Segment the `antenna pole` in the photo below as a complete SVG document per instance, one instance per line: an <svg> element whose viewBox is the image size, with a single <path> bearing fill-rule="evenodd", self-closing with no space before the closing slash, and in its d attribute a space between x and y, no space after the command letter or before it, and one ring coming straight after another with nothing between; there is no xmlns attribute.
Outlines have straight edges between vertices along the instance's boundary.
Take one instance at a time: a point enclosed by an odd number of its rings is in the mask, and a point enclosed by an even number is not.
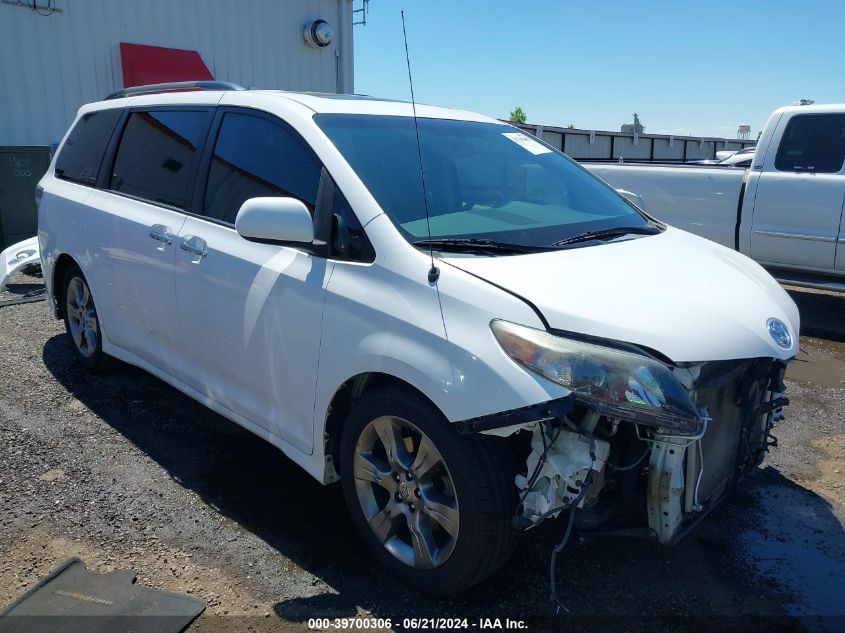
<svg viewBox="0 0 845 633"><path fill-rule="evenodd" d="M431 236L430 217L428 205L421 146L419 127L416 111L415 100L409 55L404 15L404 11L401 11L404 44L406 55L406 63L408 71L413 117L415 129L417 149L420 169L420 175L428 236L431 267L428 273L428 277L429 283L435 283L439 278L439 270L435 265L433 254L433 247L431 241Z"/></svg>

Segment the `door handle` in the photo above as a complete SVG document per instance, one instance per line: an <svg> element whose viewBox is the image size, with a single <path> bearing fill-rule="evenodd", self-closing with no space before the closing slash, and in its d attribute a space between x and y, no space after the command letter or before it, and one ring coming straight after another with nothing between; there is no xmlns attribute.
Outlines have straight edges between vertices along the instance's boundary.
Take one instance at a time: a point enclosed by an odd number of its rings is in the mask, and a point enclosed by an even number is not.
<svg viewBox="0 0 845 633"><path fill-rule="evenodd" d="M180 244L180 248L185 251L191 253L200 257L207 257L207 250L203 247L195 246L186 240L182 240Z"/></svg>
<svg viewBox="0 0 845 633"><path fill-rule="evenodd" d="M154 228L149 231L149 237L153 239L161 242L167 245L172 244L173 236L169 235L165 230L161 230L157 228Z"/></svg>

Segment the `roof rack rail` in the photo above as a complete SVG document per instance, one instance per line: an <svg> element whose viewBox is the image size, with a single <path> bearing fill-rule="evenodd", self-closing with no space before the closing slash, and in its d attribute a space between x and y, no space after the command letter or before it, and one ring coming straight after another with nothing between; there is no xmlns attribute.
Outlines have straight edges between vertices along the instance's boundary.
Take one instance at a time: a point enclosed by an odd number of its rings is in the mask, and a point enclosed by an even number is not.
<svg viewBox="0 0 845 633"><path fill-rule="evenodd" d="M191 81L171 82L138 86L115 90L106 96L104 100L109 100L118 98L141 95L161 93L174 91L199 90L219 91L238 90L247 90L242 86L231 82L207 80L199 80L197 81Z"/></svg>

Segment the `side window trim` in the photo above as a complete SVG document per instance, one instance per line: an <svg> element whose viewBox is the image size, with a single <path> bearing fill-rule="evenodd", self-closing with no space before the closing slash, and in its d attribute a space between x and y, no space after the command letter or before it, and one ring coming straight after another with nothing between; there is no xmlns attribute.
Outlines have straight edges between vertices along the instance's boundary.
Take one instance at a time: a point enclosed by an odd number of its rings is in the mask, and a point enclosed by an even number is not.
<svg viewBox="0 0 845 633"><path fill-rule="evenodd" d="M325 246L325 253L327 257L331 257L332 245L332 224L337 187L335 183L325 166L322 165L313 221L315 239Z"/></svg>
<svg viewBox="0 0 845 633"><path fill-rule="evenodd" d="M114 129L101 162L95 187L97 189L106 190L110 181L114 163L117 148L122 137L129 114L129 108L123 108L121 114Z"/></svg>
<svg viewBox="0 0 845 633"><path fill-rule="evenodd" d="M202 157L208 144L209 132L213 119L215 107L204 105L160 105L156 106L141 106L125 108L114 130L101 165L96 187L107 192L171 210L189 213L196 185L197 175ZM133 113L154 112L156 111L182 111L205 112L207 116L204 127L199 137L196 150L189 174L185 198L186 203L182 208L113 190L110 185L118 149L122 141L129 118Z"/></svg>
<svg viewBox="0 0 845 633"><path fill-rule="evenodd" d="M364 264L371 264L375 261L376 253L371 241L367 235L366 228L361 224L348 201L348 200L334 181L328 171L324 170L325 176L332 181L333 187L333 194L329 209L326 213L328 215L329 231L328 258L336 262ZM334 216L339 215L337 211L340 200L343 200L352 217L356 221L365 241L368 252L357 255L359 256L345 257L341 254L334 252L335 242L336 237L333 233L335 219Z"/></svg>
<svg viewBox="0 0 845 633"><path fill-rule="evenodd" d="M197 168L193 191L186 210L193 215L226 226L233 226L227 223L202 215L205 197L205 192L210 172L210 168L222 121L226 111L225 107L216 106L209 126L206 133L204 146L202 152L198 154Z"/></svg>

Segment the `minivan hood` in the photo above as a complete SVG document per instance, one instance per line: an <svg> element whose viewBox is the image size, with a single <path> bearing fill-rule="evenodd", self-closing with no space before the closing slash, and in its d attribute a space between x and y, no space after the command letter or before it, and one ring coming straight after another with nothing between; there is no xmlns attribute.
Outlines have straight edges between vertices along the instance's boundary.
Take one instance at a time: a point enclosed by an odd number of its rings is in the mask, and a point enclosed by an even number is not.
<svg viewBox="0 0 845 633"><path fill-rule="evenodd" d="M758 264L737 252L670 226L662 234L597 245L535 254L497 257L477 256L449 256L443 261L523 297L540 311L551 328L636 344L658 351L677 363L764 357L791 358L798 352L799 316L797 306L779 284ZM785 323L793 341L788 350L777 346L766 323L772 317Z"/></svg>

